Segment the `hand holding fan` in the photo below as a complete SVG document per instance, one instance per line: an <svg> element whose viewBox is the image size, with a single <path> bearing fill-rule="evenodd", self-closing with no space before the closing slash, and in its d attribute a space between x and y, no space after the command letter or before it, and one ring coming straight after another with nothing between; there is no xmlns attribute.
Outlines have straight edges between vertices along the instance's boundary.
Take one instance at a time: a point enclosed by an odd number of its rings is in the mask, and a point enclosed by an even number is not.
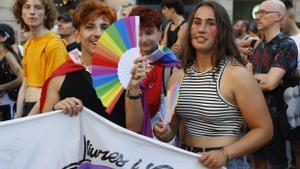
<svg viewBox="0 0 300 169"><path fill-rule="evenodd" d="M122 93L128 86L131 79L131 74L130 72L134 65L134 61L140 54L138 43L139 31L139 17L135 16L131 16L117 21L110 26L100 37L93 57L92 66L92 73L93 85L96 91L97 95L100 99L102 103L106 108L106 112L110 114Z"/></svg>
<svg viewBox="0 0 300 169"><path fill-rule="evenodd" d="M166 97L163 98L162 101L160 109L158 113L159 116L162 121L165 125L169 123L171 120L171 119L175 112L175 107L176 107L179 95L179 88L180 88L179 84L175 83L177 84L172 85L168 91Z"/></svg>

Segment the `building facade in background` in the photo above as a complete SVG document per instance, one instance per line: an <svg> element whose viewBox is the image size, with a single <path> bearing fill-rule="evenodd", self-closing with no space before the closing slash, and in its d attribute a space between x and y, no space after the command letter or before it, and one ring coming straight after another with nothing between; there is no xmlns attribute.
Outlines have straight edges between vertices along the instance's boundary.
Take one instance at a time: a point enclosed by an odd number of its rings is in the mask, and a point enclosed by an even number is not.
<svg viewBox="0 0 300 169"><path fill-rule="evenodd" d="M252 10L256 5L260 4L263 0L212 0L219 3L224 6L232 20L245 19L249 20L253 19L252 14ZM19 28L10 9L14 2L14 0L0 0L0 23L5 23L10 24L18 33ZM139 4L148 5L160 10L160 0L105 0L109 3L118 11L121 6L130 3L135 4L133 3ZM80 0L52 0L55 2L58 9L60 13L64 12L75 7ZM201 2L201 0L190 0L183 0L185 7L185 11L191 11L197 3ZM293 4L295 5L296 13L296 18L299 23L300 21L300 0L293 0ZM190 14L186 12L185 16L187 17ZM203 2L208 0L202 0Z"/></svg>

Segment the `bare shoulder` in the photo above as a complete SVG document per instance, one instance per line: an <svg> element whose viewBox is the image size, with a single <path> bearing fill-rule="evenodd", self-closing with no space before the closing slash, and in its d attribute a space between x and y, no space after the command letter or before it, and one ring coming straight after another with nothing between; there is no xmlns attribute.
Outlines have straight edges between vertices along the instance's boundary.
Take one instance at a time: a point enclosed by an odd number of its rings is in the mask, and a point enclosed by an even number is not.
<svg viewBox="0 0 300 169"><path fill-rule="evenodd" d="M228 78L229 81L231 81L233 87L242 86L246 87L246 86L255 84L256 85L257 85L255 80L252 74L248 71L247 70L244 66L235 62L230 62L228 65L226 70L225 73Z"/></svg>
<svg viewBox="0 0 300 169"><path fill-rule="evenodd" d="M7 52L6 56L5 57L6 61L7 59L8 64L11 64L17 62L16 58L15 57L11 52Z"/></svg>
<svg viewBox="0 0 300 169"><path fill-rule="evenodd" d="M165 28L165 32L167 32L171 24L171 22L168 22Z"/></svg>
<svg viewBox="0 0 300 169"><path fill-rule="evenodd" d="M182 24L180 28L180 29L185 31L186 30L188 25L186 21L185 23Z"/></svg>
<svg viewBox="0 0 300 169"><path fill-rule="evenodd" d="M185 73L184 73L183 69L179 69L175 71L174 71L169 80L168 85L168 86L172 86L173 84L178 83L180 84L183 78Z"/></svg>
<svg viewBox="0 0 300 169"><path fill-rule="evenodd" d="M187 23L183 23L185 24L181 25L179 30L178 34L182 34L182 36L186 33L187 29Z"/></svg>

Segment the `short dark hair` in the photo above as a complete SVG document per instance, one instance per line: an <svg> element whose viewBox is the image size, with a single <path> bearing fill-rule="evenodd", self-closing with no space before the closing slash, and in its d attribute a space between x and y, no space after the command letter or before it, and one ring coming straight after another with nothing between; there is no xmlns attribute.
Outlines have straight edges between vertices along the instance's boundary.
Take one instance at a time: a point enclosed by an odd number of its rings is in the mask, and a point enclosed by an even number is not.
<svg viewBox="0 0 300 169"><path fill-rule="evenodd" d="M184 14L184 8L183 4L181 0L162 0L161 4L161 8L165 7L170 8L174 8L177 14L182 15Z"/></svg>
<svg viewBox="0 0 300 169"><path fill-rule="evenodd" d="M52 0L40 0L45 9L45 15L47 16L44 22L44 25L48 30L52 29L58 16L58 13L56 9L55 5ZM29 30L29 28L26 24L22 18L22 9L27 0L16 0L12 8L12 11L16 19L18 24L21 24L21 27L26 27L26 30Z"/></svg>
<svg viewBox="0 0 300 169"><path fill-rule="evenodd" d="M234 42L232 26L230 19L225 8L216 2L212 1L206 1L198 4L192 13L189 18L188 23L187 33L184 39L182 46L184 46L180 52L179 55L183 63L183 68L186 73L187 69L191 67L194 63L195 57L195 50L191 42L191 28L195 14L199 8L203 6L207 6L211 7L214 13L216 19L217 31L216 40L214 46L214 55L211 59L212 66L218 68L221 61L225 58L229 58L229 59L237 61L242 64L245 64L245 62L241 56Z"/></svg>
<svg viewBox="0 0 300 169"><path fill-rule="evenodd" d="M147 27L154 27L154 26L159 30L162 24L162 17L159 12L154 9L150 7L142 6L137 6L132 9L129 15L130 16L139 16L140 18L140 24L142 28Z"/></svg>
<svg viewBox="0 0 300 169"><path fill-rule="evenodd" d="M7 39L3 42L2 41L3 46L11 53L13 54L16 59L18 63L21 63L21 59L18 56L18 55L12 47L13 44L15 44L15 36L13 28L9 25L5 24L0 24L0 36L5 37L6 35ZM1 42L0 44L1 46Z"/></svg>
<svg viewBox="0 0 300 169"><path fill-rule="evenodd" d="M65 22L72 22L73 18L72 19L73 11L74 10L70 10L68 11L63 13L58 16L58 20L61 21L61 20Z"/></svg>
<svg viewBox="0 0 300 169"><path fill-rule="evenodd" d="M15 36L13 28L10 25L4 24L1 23L0 26L0 36L5 37L5 36L7 37L6 41L2 42L4 43L11 46L12 45L15 43Z"/></svg>

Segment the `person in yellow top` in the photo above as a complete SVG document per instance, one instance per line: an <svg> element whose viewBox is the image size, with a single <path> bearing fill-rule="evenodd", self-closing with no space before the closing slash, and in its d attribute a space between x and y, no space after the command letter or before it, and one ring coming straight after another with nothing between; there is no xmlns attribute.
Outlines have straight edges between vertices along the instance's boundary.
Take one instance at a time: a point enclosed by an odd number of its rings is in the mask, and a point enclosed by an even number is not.
<svg viewBox="0 0 300 169"><path fill-rule="evenodd" d="M19 92L17 103L17 113L16 117L26 116L30 113L34 113L38 112L39 104L36 104L39 99L41 94L41 88L44 82L56 68L66 61L67 57L67 52L62 40L55 34L49 31L54 26L54 22L58 15L54 3L50 0L16 0L13 6L13 12L18 23L28 28L32 32L32 37L24 44L24 55L22 63L23 65L23 82Z"/></svg>

